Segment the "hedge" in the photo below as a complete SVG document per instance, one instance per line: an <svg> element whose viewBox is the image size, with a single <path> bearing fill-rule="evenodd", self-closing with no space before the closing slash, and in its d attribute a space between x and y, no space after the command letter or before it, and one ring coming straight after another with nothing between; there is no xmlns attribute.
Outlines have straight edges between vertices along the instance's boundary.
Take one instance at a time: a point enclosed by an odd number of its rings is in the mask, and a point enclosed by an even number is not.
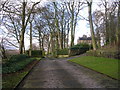
<svg viewBox="0 0 120 90"><path fill-rule="evenodd" d="M34 60L35 59L29 58L27 57L29 56L23 55L15 55L13 56L12 56L8 62L2 65L2 73L10 73L18 71L22 69L28 64Z"/></svg>
<svg viewBox="0 0 120 90"><path fill-rule="evenodd" d="M15 55L11 56L9 60L7 61L11 63L14 62L15 62L26 59L26 58L30 58L28 56L23 54L18 54L20 55Z"/></svg>
<svg viewBox="0 0 120 90"><path fill-rule="evenodd" d="M68 53L69 49L65 48L66 49L60 49L57 51L57 55L68 55Z"/></svg>
<svg viewBox="0 0 120 90"><path fill-rule="evenodd" d="M92 47L90 45L83 43L85 44L80 44L74 45L74 46L70 48L69 54L70 56L79 55L84 53L90 49Z"/></svg>
<svg viewBox="0 0 120 90"><path fill-rule="evenodd" d="M43 57L44 55L44 51L40 50L32 50L31 52L31 56L34 57ZM26 54L29 55L29 50L28 51L27 49Z"/></svg>
<svg viewBox="0 0 120 90"><path fill-rule="evenodd" d="M25 58L30 58L26 55L22 54L17 54L19 55L14 55L9 58L11 59L8 59L5 63L4 62L2 66L6 66L12 63L21 61L27 59Z"/></svg>

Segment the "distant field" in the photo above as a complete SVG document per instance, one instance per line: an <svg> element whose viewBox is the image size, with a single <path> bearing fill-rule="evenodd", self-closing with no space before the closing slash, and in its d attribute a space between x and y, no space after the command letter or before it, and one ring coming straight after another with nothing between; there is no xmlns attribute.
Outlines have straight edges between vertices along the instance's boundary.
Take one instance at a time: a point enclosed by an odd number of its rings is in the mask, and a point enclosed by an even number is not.
<svg viewBox="0 0 120 90"><path fill-rule="evenodd" d="M19 54L19 50L6 50L6 54L7 58L9 58L13 55L15 55Z"/></svg>
<svg viewBox="0 0 120 90"><path fill-rule="evenodd" d="M118 79L118 63L120 63L120 60L114 59L105 58L101 57L87 56L83 56L81 57L75 58L68 61L74 62L78 64L82 65L89 68L101 73L105 74L113 78Z"/></svg>

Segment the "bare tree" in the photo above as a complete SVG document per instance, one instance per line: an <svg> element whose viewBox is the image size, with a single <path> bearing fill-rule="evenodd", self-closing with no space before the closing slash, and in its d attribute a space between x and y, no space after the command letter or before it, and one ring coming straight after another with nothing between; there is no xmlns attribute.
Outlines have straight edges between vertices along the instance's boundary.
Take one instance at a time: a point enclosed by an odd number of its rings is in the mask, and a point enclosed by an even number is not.
<svg viewBox="0 0 120 90"><path fill-rule="evenodd" d="M92 13L91 15L92 9L92 0L88 1L87 0L88 8L89 17L90 29L92 38L92 42L93 48L94 50L98 49L96 47L96 43L94 31L93 23L92 18Z"/></svg>
<svg viewBox="0 0 120 90"><path fill-rule="evenodd" d="M32 25L33 27L32 22L34 20L31 20L29 21L30 25L30 45L29 52L29 56L31 56L32 48Z"/></svg>
<svg viewBox="0 0 120 90"><path fill-rule="evenodd" d="M2 59L6 59L7 58L6 53L4 42L4 39L2 37L0 44L0 50Z"/></svg>
<svg viewBox="0 0 120 90"><path fill-rule="evenodd" d="M72 1L74 2L68 2L66 6L67 9L70 17L70 25L71 37L71 41L70 46L72 47L74 44L75 30L78 18L78 17L80 10L84 7L80 7L84 4L82 2L78 2Z"/></svg>
<svg viewBox="0 0 120 90"><path fill-rule="evenodd" d="M28 15L27 19L25 19L26 17L26 13L25 13L27 2L24 1L26 0L23 0L22 7L22 26L20 38L20 53L23 54L24 52L24 36L27 25L30 18L32 12L35 6L41 2L37 2L32 5L32 7L28 13Z"/></svg>
<svg viewBox="0 0 120 90"><path fill-rule="evenodd" d="M34 9L36 5L40 3L40 1L32 4L31 2L32 6L30 6L32 7L28 6L28 2L27 2L24 0L23 0L22 5L20 3L22 2L13 3L15 2L10 1L6 3L5 4L3 10L4 11L6 16L8 16L9 20L10 23L6 23L6 27L8 30L9 31L9 28L11 28L13 29L10 29L12 32L12 36L14 36L19 44L20 55L21 54L23 54L25 52L24 39L26 28L28 25L29 19L30 21L31 14L32 14ZM6 19L3 21L6 22ZM12 27L11 26L12 23Z"/></svg>
<svg viewBox="0 0 120 90"><path fill-rule="evenodd" d="M95 32L96 42L99 49L101 46L101 35L103 38L103 32L101 31L104 31L100 29L102 29L101 25L103 24L104 14L104 13L99 10L96 10L93 14L93 19L94 17L93 22L96 27Z"/></svg>
<svg viewBox="0 0 120 90"><path fill-rule="evenodd" d="M117 22L116 33L116 37L118 48L119 51L120 49L119 45L120 47L120 0L118 3L118 7L117 18Z"/></svg>

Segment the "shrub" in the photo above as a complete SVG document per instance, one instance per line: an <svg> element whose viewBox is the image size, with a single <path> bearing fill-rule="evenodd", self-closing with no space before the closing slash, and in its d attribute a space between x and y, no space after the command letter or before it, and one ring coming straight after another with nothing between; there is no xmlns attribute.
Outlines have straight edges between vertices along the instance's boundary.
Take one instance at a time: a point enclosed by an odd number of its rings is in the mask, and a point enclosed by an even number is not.
<svg viewBox="0 0 120 90"><path fill-rule="evenodd" d="M42 57L42 50L32 50L31 54L33 55L31 56L38 57L38 56Z"/></svg>
<svg viewBox="0 0 120 90"><path fill-rule="evenodd" d="M86 54L90 56L94 56L101 57L111 58L120 59L120 52L116 51L111 52L102 50L90 50L89 52L88 50Z"/></svg>
<svg viewBox="0 0 120 90"><path fill-rule="evenodd" d="M4 64L3 62L3 66L7 66L11 64L12 63L18 62L26 59L27 58L29 57L26 55L20 54L18 55L14 55L9 58L11 59L8 59Z"/></svg>
<svg viewBox="0 0 120 90"><path fill-rule="evenodd" d="M120 51L119 51L117 52L116 53L114 57L117 59L120 59Z"/></svg>
<svg viewBox="0 0 120 90"><path fill-rule="evenodd" d="M2 65L2 72L5 73L10 73L15 72L22 69L28 64L34 60L35 59L30 59L27 55L23 55L21 54L19 55L15 55L11 56L11 57L7 62Z"/></svg>
<svg viewBox="0 0 120 90"><path fill-rule="evenodd" d="M89 50L90 49L90 45L83 43L84 44L80 44L74 45L74 46L70 48L70 53L69 54L70 56L82 54Z"/></svg>
<svg viewBox="0 0 120 90"><path fill-rule="evenodd" d="M18 54L20 55L15 55L11 56L8 62L13 63L11 62L15 62L26 59L27 57L28 59L28 56L23 54Z"/></svg>
<svg viewBox="0 0 120 90"><path fill-rule="evenodd" d="M57 55L68 55L68 49L66 48L64 49L60 49L57 51Z"/></svg>
<svg viewBox="0 0 120 90"><path fill-rule="evenodd" d="M2 71L2 73L10 73L18 71L22 69L27 65L35 59L31 58L28 58L23 60L22 60L18 62L18 60L16 63L16 61L3 66Z"/></svg>
<svg viewBox="0 0 120 90"><path fill-rule="evenodd" d="M40 50L32 50L31 55L33 57L43 57L44 55L44 51ZM29 50L28 51L27 49L26 54L29 55Z"/></svg>

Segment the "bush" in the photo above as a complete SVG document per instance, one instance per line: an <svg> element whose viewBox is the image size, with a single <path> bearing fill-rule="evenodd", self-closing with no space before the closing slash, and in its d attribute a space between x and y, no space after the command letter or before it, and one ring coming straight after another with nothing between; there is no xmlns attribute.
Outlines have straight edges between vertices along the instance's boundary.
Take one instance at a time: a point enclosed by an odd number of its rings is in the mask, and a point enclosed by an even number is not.
<svg viewBox="0 0 120 90"><path fill-rule="evenodd" d="M29 57L27 55L19 54L20 55L15 55L11 56L8 62L10 63L15 62L26 59L27 58Z"/></svg>
<svg viewBox="0 0 120 90"><path fill-rule="evenodd" d="M68 49L66 48L64 49L60 49L58 50L57 55L68 55Z"/></svg>
<svg viewBox="0 0 120 90"><path fill-rule="evenodd" d="M42 50L32 50L32 53L31 51L32 56L36 57L40 57L38 56L42 57Z"/></svg>
<svg viewBox="0 0 120 90"><path fill-rule="evenodd" d="M9 58L11 59L8 59L4 64L3 62L3 66L6 66L12 63L18 62L26 59L27 58L29 57L26 55L20 54L18 55L14 55Z"/></svg>
<svg viewBox="0 0 120 90"><path fill-rule="evenodd" d="M90 45L83 43L85 44L80 44L74 45L74 46L70 48L70 53L69 54L70 56L79 55L84 53L90 49L91 48Z"/></svg>
<svg viewBox="0 0 120 90"><path fill-rule="evenodd" d="M22 69L27 65L35 59L29 58L18 62L11 63L8 65L7 66L3 66L2 71L4 73L10 73L18 71Z"/></svg>
<svg viewBox="0 0 120 90"><path fill-rule="evenodd" d="M15 72L22 69L28 64L34 60L35 59L28 58L28 56L24 55L13 55L8 62L2 65L2 73L10 73Z"/></svg>
<svg viewBox="0 0 120 90"><path fill-rule="evenodd" d="M44 55L44 51L40 50L32 50L31 55L33 57L43 57ZM29 55L29 50L28 51L27 49L26 54Z"/></svg>
<svg viewBox="0 0 120 90"><path fill-rule="evenodd" d="M111 52L100 50L90 50L89 52L88 50L86 54L90 56L94 56L101 57L111 58L120 59L120 52L116 51Z"/></svg>

